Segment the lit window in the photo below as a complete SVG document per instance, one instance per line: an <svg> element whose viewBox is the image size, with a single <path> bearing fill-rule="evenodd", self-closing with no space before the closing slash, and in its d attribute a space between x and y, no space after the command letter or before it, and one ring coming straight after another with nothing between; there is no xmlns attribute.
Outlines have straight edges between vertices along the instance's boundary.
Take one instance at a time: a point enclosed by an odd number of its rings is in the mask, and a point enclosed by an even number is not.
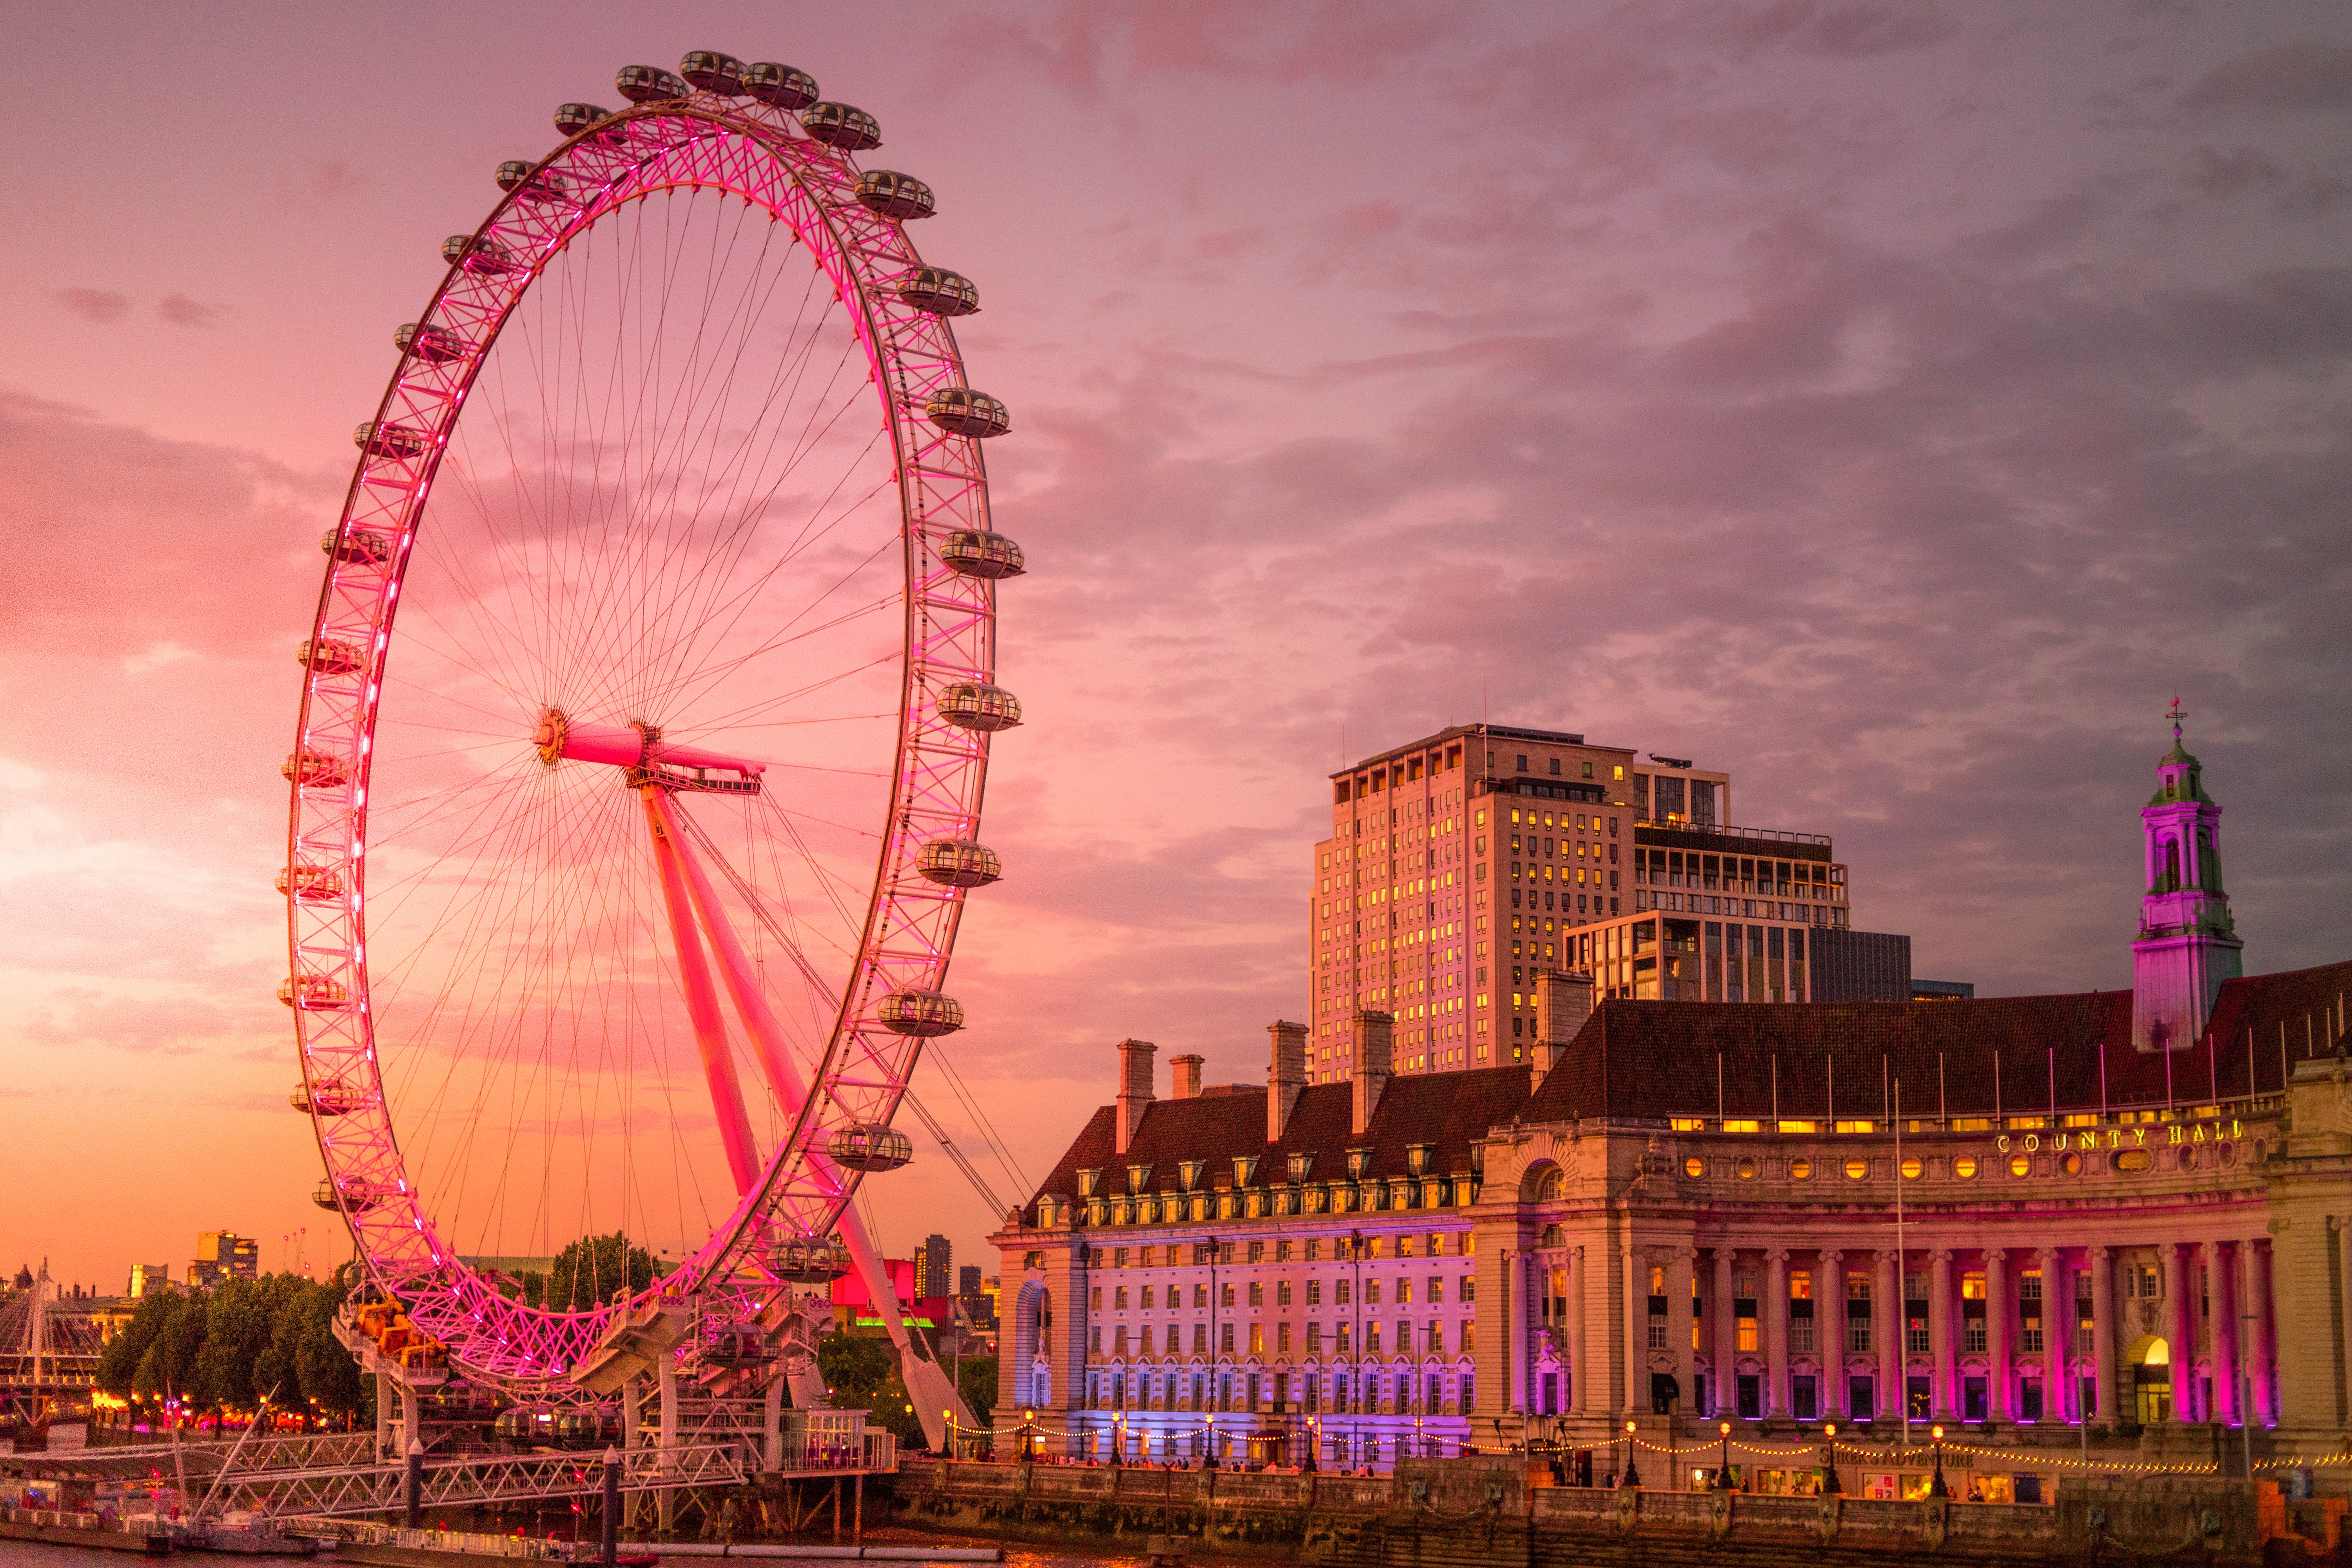
<svg viewBox="0 0 2352 1568"><path fill-rule="evenodd" d="M1815 1133L1818 1130L1817 1122L1811 1121L1783 1120L1777 1122L1777 1130L1782 1133L1797 1133L1807 1134Z"/></svg>
<svg viewBox="0 0 2352 1568"><path fill-rule="evenodd" d="M1917 1157L1906 1157L1901 1163L1901 1174L1905 1180L1917 1180L1924 1174L1924 1164Z"/></svg>
<svg viewBox="0 0 2352 1568"><path fill-rule="evenodd" d="M1962 1156L1955 1161L1954 1173L1959 1179L1972 1179L1978 1174L1979 1163L1973 1156Z"/></svg>
<svg viewBox="0 0 2352 1568"><path fill-rule="evenodd" d="M1723 1122L1722 1131L1727 1132L1756 1132L1760 1131L1760 1122L1754 1120L1730 1120Z"/></svg>
<svg viewBox="0 0 2352 1568"><path fill-rule="evenodd" d="M2009 1163L2010 1173L2014 1177L2022 1177L2031 1173L2032 1162L2026 1154L2019 1153L2011 1156Z"/></svg>
<svg viewBox="0 0 2352 1568"><path fill-rule="evenodd" d="M1807 1159L1800 1158L1791 1162L1790 1170L1791 1178L1798 1181L1809 1180L1812 1173L1811 1163Z"/></svg>
<svg viewBox="0 0 2352 1568"><path fill-rule="evenodd" d="M1705 1173L1704 1160L1693 1155L1685 1160L1684 1167L1686 1177L1696 1179L1702 1177Z"/></svg>
<svg viewBox="0 0 2352 1568"><path fill-rule="evenodd" d="M1844 1164L1844 1172L1848 1179L1859 1181L1866 1178L1869 1173L1867 1160L1857 1157L1849 1159Z"/></svg>

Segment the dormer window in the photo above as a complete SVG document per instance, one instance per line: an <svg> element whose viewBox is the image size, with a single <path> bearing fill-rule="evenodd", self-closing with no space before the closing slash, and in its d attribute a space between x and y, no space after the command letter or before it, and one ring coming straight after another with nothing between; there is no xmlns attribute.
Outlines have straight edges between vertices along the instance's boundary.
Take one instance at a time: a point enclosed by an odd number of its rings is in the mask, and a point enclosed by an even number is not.
<svg viewBox="0 0 2352 1568"><path fill-rule="evenodd" d="M1287 1172L1289 1182L1299 1183L1306 1181L1311 1169L1315 1156L1312 1152L1291 1153L1287 1159Z"/></svg>
<svg viewBox="0 0 2352 1568"><path fill-rule="evenodd" d="M1180 1182L1183 1191L1190 1192L1198 1187L1205 1169L1206 1161L1195 1159L1180 1162L1179 1168Z"/></svg>
<svg viewBox="0 0 2352 1568"><path fill-rule="evenodd" d="M1431 1148L1429 1144L1415 1144L1408 1146L1408 1173L1415 1177L1426 1174Z"/></svg>
<svg viewBox="0 0 2352 1568"><path fill-rule="evenodd" d="M1258 1156L1234 1156L1234 1184L1238 1187L1249 1185L1254 1179Z"/></svg>
<svg viewBox="0 0 2352 1568"><path fill-rule="evenodd" d="M1089 1199L1097 1194L1101 1174L1099 1169L1082 1169L1076 1172L1080 1197Z"/></svg>
<svg viewBox="0 0 2352 1568"><path fill-rule="evenodd" d="M1150 1163L1131 1163L1127 1168L1129 1194L1140 1194L1147 1190L1153 1168Z"/></svg>
<svg viewBox="0 0 2352 1568"><path fill-rule="evenodd" d="M1352 1180L1361 1180L1369 1168L1372 1150L1366 1148L1353 1148L1347 1152L1348 1175Z"/></svg>

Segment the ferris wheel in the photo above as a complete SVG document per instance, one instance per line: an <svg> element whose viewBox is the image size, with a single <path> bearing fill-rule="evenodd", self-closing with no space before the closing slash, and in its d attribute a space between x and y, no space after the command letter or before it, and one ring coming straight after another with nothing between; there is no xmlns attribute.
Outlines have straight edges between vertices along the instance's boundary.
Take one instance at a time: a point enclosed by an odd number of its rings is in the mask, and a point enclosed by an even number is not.
<svg viewBox="0 0 2352 1568"><path fill-rule="evenodd" d="M756 1305L845 1245L873 1284L879 1267L851 1201L862 1174L904 1163L908 1143L890 1125L923 1046L963 1022L944 985L965 896L1001 875L978 834L991 736L1019 722L1018 700L995 683L995 586L1024 569L1019 547L992 529L981 443L1010 427L1004 405L968 384L950 321L979 308L972 283L919 258L906 229L935 208L923 182L856 163L880 129L794 68L698 51L677 72L633 65L616 79L627 108L563 104L554 152L498 168L502 195L478 227L442 247L448 270L417 320L393 334L399 362L360 447L302 663L287 861L290 1006L325 1176L316 1198L346 1218L367 1275L467 1377L522 1394L577 1381L618 1323L656 1299ZM607 1278L541 1307L521 1301L497 1263L612 1231L665 1244L663 1277L634 1296Z"/></svg>

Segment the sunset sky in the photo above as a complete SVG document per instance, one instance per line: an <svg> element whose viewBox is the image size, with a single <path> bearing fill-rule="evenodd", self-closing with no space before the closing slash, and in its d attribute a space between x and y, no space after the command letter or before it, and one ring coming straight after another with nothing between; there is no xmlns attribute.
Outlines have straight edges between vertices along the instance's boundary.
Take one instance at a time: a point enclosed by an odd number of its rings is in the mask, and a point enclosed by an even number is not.
<svg viewBox="0 0 2352 1568"><path fill-rule="evenodd" d="M13 239L0 261L0 1258L117 1291L133 1260L185 1265L202 1228L259 1236L266 1267L343 1258L293 1082L278 897L296 667L352 447L394 364L390 338L440 280L439 243L489 210L499 161L544 153L559 101L617 102L613 71L705 47L797 65L882 122L877 164L919 174L940 193L921 250L978 280L987 308L958 329L972 383L1010 404L1015 429L988 447L997 520L1032 563L1003 596L1002 674L1028 719L997 744L985 833L1008 875L973 900L951 985L972 1020L946 1047L1033 1179L1111 1089L1117 1038L1203 1053L1210 1082L1262 1078L1269 1020L1306 1016L1304 898L1332 771L1360 754L1484 714L1728 769L1743 823L1833 835L1861 928L1912 933L1916 970L1996 994L2128 986L2138 823L2175 690L2225 816L2226 874L2252 973L2352 953L2352 11L2318 5L700 5L29 6L8 28L41 107L16 115L0 184ZM984 1206L919 1136L919 1164L868 1189L890 1252L939 1227L993 1273Z"/></svg>

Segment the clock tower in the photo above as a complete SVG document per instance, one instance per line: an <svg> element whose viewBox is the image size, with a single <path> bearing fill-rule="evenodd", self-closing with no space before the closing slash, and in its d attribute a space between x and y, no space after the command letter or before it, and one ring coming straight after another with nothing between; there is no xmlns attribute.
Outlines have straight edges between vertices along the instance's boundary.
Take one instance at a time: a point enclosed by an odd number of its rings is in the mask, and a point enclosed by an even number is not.
<svg viewBox="0 0 2352 1568"><path fill-rule="evenodd" d="M2176 699L2169 711L2176 745L2158 763L2158 789L2141 812L2144 835L2144 895L2134 953L2134 1045L2143 1051L2179 1049L2197 1044L2207 1026L2220 986L2241 974L2242 942L2237 938L2223 886L2219 845L2221 808L2203 790L2200 763L2182 744L2181 721L2185 716Z"/></svg>

